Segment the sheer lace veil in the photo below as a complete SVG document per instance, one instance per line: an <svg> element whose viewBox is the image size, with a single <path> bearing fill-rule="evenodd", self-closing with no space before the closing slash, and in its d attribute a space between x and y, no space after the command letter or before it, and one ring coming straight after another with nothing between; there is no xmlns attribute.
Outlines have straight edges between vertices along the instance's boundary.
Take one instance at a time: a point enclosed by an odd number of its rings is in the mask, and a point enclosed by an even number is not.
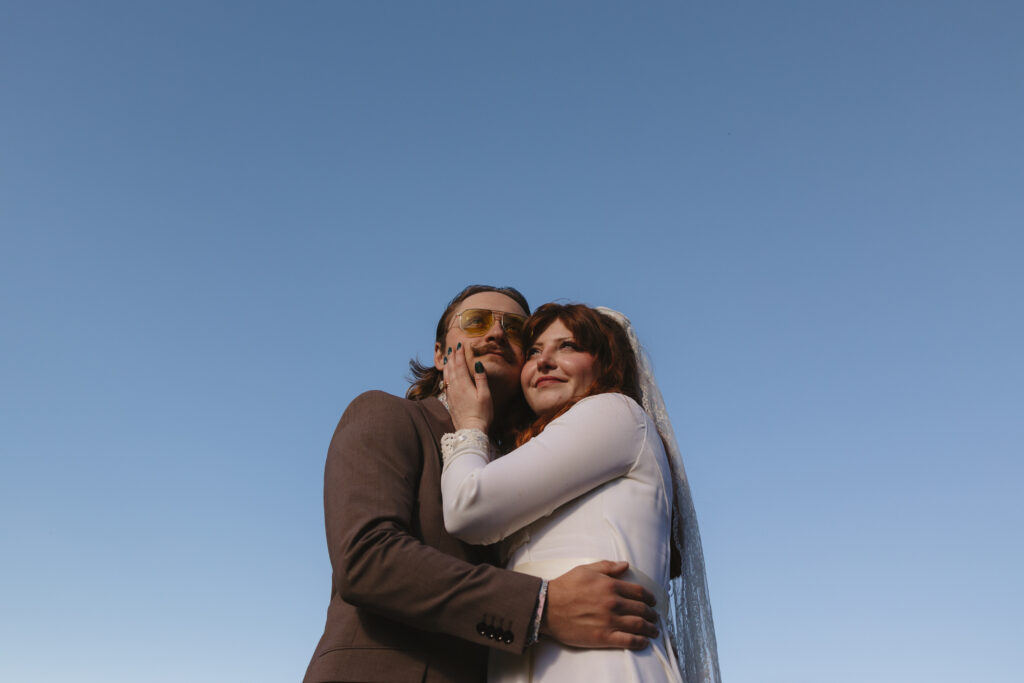
<svg viewBox="0 0 1024 683"><path fill-rule="evenodd" d="M620 323L626 331L637 358L643 407L653 420L665 445L674 485L674 501L672 515L672 539L681 560L681 575L671 580L668 588L671 604L668 625L685 683L721 683L715 634L705 572L704 560L696 515L681 455L661 393L654 378L649 359L644 351L628 318L619 312L603 307L596 307L598 311Z"/></svg>

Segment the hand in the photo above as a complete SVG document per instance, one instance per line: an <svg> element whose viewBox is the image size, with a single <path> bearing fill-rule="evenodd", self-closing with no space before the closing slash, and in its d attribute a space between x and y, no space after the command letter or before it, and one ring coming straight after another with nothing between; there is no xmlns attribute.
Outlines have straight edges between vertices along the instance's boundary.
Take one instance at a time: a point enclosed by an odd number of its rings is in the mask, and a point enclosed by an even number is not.
<svg viewBox="0 0 1024 683"><path fill-rule="evenodd" d="M540 631L566 645L587 648L608 648L643 649L648 645L648 638L658 637L657 613L652 607L655 603L655 597L642 586L617 579L628 569L628 563L603 561L580 566L549 582L546 604Z"/></svg>
<svg viewBox="0 0 1024 683"><path fill-rule="evenodd" d="M454 351L446 356L443 373L448 403L454 426L457 430L475 428L487 434L493 419L493 404L486 374L481 363L477 361L474 368L470 369L467 354L467 349L460 344Z"/></svg>

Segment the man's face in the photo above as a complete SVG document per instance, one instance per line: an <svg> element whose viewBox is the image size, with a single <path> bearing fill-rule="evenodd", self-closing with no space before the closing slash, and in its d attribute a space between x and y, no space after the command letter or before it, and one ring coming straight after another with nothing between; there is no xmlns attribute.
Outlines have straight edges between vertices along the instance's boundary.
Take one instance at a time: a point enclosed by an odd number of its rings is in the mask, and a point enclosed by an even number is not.
<svg viewBox="0 0 1024 683"><path fill-rule="evenodd" d="M523 356L520 344L509 340L496 316L490 328L482 336L469 336L459 325L456 315L469 309L483 309L516 314L526 318L527 314L515 300L499 292L479 292L468 297L455 308L446 333L444 345L435 344L435 367L441 371L447 349L455 349L460 342L465 349L471 366L478 360L484 365L490 387L502 393L518 391L520 373L523 363Z"/></svg>

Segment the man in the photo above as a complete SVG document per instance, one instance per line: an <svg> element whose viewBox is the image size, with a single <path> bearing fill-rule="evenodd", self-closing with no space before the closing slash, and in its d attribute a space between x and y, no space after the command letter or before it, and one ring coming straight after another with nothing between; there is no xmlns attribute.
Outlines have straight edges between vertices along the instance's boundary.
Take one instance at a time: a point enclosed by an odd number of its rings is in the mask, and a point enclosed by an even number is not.
<svg viewBox="0 0 1024 683"><path fill-rule="evenodd" d="M642 587L613 578L626 571L626 563L600 562L575 569L545 584L539 578L495 568L490 549L467 545L450 536L444 528L440 488L440 437L454 428L443 401L441 371L449 350L463 346L485 368L497 415L508 414L519 400L519 375L523 360L518 333L529 308L523 296L515 289L471 285L450 301L437 326L433 367L411 363L416 380L404 400L378 391L357 396L342 416L329 449L325 471L325 518L329 553L333 570L331 598L324 632L305 675L305 683L336 681L388 682L397 681L469 683L485 680L487 646L521 654L541 633L572 646L643 648L656 633L652 595Z"/></svg>

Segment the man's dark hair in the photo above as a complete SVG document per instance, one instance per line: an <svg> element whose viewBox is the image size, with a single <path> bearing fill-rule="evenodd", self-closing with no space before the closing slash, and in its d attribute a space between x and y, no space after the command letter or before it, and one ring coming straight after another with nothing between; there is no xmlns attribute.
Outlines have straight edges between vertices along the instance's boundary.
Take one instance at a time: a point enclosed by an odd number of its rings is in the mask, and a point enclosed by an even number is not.
<svg viewBox="0 0 1024 683"><path fill-rule="evenodd" d="M527 316L530 311L526 298L517 290L510 287L497 287L486 285L470 285L458 293L447 305L437 325L435 337L435 342L443 345L446 334L456 307L467 298L475 294L483 292L494 292L502 294L512 299L522 307ZM415 358L409 361L411 385L406 394L407 399L421 399L436 395L440 393L441 372L434 367L432 362L425 365Z"/></svg>

